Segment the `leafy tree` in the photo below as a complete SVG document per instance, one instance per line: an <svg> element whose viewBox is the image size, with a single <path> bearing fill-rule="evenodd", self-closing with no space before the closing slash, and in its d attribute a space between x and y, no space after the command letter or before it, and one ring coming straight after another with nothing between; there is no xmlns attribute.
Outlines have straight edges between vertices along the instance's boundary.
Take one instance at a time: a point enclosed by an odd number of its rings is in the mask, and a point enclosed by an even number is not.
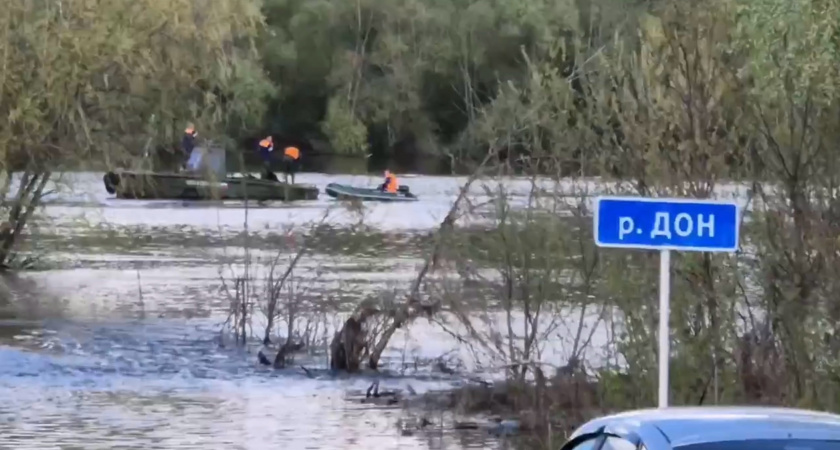
<svg viewBox="0 0 840 450"><path fill-rule="evenodd" d="M840 312L837 307L838 221L837 187L840 182L836 144L840 136L836 125L840 112L838 26L840 2L819 0L796 2L763 0L738 3L738 26L732 51L745 61L739 75L748 92L749 131L754 142L753 158L749 161L758 201L754 216L756 223L754 238L760 256L755 261L758 268L757 280L763 293L758 303L766 315L763 341L783 356L781 389L784 394L821 407L838 407L834 401L840 388L836 382L840 367L836 351L840 343L836 330Z"/></svg>
<svg viewBox="0 0 840 450"><path fill-rule="evenodd" d="M336 151L343 153L363 153L368 145L374 154L401 157L402 153L436 155L446 153L481 160L484 150L469 138L469 126L480 114L480 109L492 101L501 85L525 80L528 75L525 55L542 55L560 38L579 28L575 2L484 0L475 3L456 0L359 0L351 2L304 2L293 0L269 0L265 7L269 28L261 40L269 74L284 90L268 119L267 126L304 137L327 137Z"/></svg>
<svg viewBox="0 0 840 450"><path fill-rule="evenodd" d="M128 2L104 0L37 0L11 3L0 10L0 58L0 115L8 119L0 123L0 170L3 174L0 192L7 194L12 187L10 173L14 170L21 172L14 195L2 204L6 222L0 234L0 264L12 264L14 245L40 200L43 190L54 173L82 161L104 161L108 166L129 162L149 150L175 142L186 124L193 121L205 135L223 136L224 127L247 126L262 117L263 99L273 88L264 80L252 41L262 20L257 0L141 0Z"/></svg>

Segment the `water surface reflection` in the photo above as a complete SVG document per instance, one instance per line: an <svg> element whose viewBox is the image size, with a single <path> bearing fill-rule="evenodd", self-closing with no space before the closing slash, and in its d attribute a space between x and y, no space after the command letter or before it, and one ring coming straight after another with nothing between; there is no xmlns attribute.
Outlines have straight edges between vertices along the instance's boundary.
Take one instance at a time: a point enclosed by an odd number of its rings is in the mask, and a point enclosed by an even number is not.
<svg viewBox="0 0 840 450"><path fill-rule="evenodd" d="M19 449L77 448L82 449L200 449L216 448L247 449L441 448L462 447L457 437L444 433L404 436L394 426L405 411L372 406L348 399L348 392L365 390L370 380L362 378L336 378L325 374L312 380L298 370L274 371L255 364L254 353L218 345L218 306L200 308L195 295L172 295L172 285L151 283L144 294L150 302L170 311L176 298L182 310L193 310L192 318L170 318L163 314L139 315L125 304L135 304L127 286L121 295L110 291L117 281L103 269L106 280L98 293L86 276L75 277L75 286L66 279L72 272L55 271L5 280L0 301L0 440L0 448ZM393 378L383 383L398 388L409 382L419 391L441 385L434 380ZM322 363L317 357L303 357L301 362L312 368ZM96 307L106 293L110 308ZM55 280L51 289L39 290L49 280ZM63 298L56 293L56 285L67 291Z"/></svg>

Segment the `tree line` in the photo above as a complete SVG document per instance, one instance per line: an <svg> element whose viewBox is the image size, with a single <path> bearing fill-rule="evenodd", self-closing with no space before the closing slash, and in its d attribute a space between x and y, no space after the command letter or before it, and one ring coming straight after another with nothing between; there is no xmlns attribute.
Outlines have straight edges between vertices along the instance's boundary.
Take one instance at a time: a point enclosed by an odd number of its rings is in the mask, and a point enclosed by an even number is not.
<svg viewBox="0 0 840 450"><path fill-rule="evenodd" d="M836 43L833 21L836 5L830 1L783 2L771 1L704 0L687 6L672 0L530 0L514 2L506 0L358 0L347 2L288 0L265 0L265 26L258 41L265 73L277 92L269 102L262 131L319 143L323 151L357 155L372 153L407 165L442 159L453 170L481 160L492 148L501 147L501 156L521 165L523 158L544 158L549 153L564 153L569 173L627 175L628 164L644 153L659 152L670 155L669 167L649 168L650 175L666 176L690 159L707 167L707 177L743 177L749 166L762 160L762 124L784 121L793 100L801 107L830 104Z"/></svg>
<svg viewBox="0 0 840 450"><path fill-rule="evenodd" d="M9 122L0 126L7 163L19 168L34 160L63 162L96 159L115 166L154 148L171 152L187 122L195 123L205 136L245 148L267 133L304 146L312 153L383 157L405 166L429 164L463 172L493 150L516 165L562 153L568 173L626 176L630 166L654 152L670 155L667 167L647 167L647 175L667 177L689 164L706 167L707 177L740 177L763 169L766 154L797 140L797 127L788 123L784 135L767 136L798 109L819 115L833 104L837 36L832 22L837 6L832 0L785 1L703 0L688 6L674 0L479 0L354 0L349 2L289 0L195 0L126 2L99 0L31 0L2 12L3 46L2 108ZM800 120L802 129L817 129L818 123Z"/></svg>

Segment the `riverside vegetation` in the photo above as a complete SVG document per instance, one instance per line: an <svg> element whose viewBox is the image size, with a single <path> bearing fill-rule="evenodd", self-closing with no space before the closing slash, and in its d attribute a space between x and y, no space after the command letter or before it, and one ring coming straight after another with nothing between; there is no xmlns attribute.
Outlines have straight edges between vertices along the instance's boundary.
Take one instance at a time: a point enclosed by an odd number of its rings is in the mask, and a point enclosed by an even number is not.
<svg viewBox="0 0 840 450"><path fill-rule="evenodd" d="M736 196L745 205L740 252L733 254L678 254L672 259L672 404L773 403L840 411L840 306L838 126L840 115L840 0L656 0L641 2L622 0L358 0L346 2L289 0L140 0L21 1L0 11L2 70L0 74L0 161L4 172L5 221L0 239L0 262L13 267L27 221L37 208L47 181L61 170L96 163L129 164L176 141L186 116L221 142L234 142L267 132L327 143L333 153L384 155L399 164L442 158L453 169L471 174L438 231L424 243L425 261L412 284L358 303L330 344L333 370L379 369L381 355L396 331L420 319L433 320L506 374L507 389L468 388L456 399L466 408L485 409L484 400L497 400L510 413L529 418L536 446L555 447L568 423L602 411L654 405L656 390L656 254L597 249L592 240L590 198L595 193L706 197ZM287 269L272 271L261 299L270 317L287 317L287 337L306 333L287 283L306 246L301 244ZM247 275L234 286L232 319L241 337L248 313ZM514 195L501 183L481 191L476 180L501 179L515 171L531 185L526 196ZM487 220L479 231L459 224L459 218L480 209ZM548 344L560 341L565 361L543 355ZM603 347L592 344L599 326L608 336ZM9 174L21 172L16 188Z"/></svg>

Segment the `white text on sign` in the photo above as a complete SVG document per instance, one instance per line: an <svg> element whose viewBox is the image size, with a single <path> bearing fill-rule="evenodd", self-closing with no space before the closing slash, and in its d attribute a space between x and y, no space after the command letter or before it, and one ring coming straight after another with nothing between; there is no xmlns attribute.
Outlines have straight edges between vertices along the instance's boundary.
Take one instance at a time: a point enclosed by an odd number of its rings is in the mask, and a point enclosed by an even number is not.
<svg viewBox="0 0 840 450"><path fill-rule="evenodd" d="M690 214L684 213L679 213L672 220L670 214L666 212L658 212L655 216L654 225L649 234L652 239L661 236L669 239L672 238L672 230L678 236L683 237L687 237L695 233L700 237L708 236L714 237L715 230L714 226L715 220L715 216L711 214L707 215L702 214L698 214L695 220ZM623 240L625 236L634 233L640 234L644 232L642 229L636 229L633 217L619 217L619 230L618 237Z"/></svg>

